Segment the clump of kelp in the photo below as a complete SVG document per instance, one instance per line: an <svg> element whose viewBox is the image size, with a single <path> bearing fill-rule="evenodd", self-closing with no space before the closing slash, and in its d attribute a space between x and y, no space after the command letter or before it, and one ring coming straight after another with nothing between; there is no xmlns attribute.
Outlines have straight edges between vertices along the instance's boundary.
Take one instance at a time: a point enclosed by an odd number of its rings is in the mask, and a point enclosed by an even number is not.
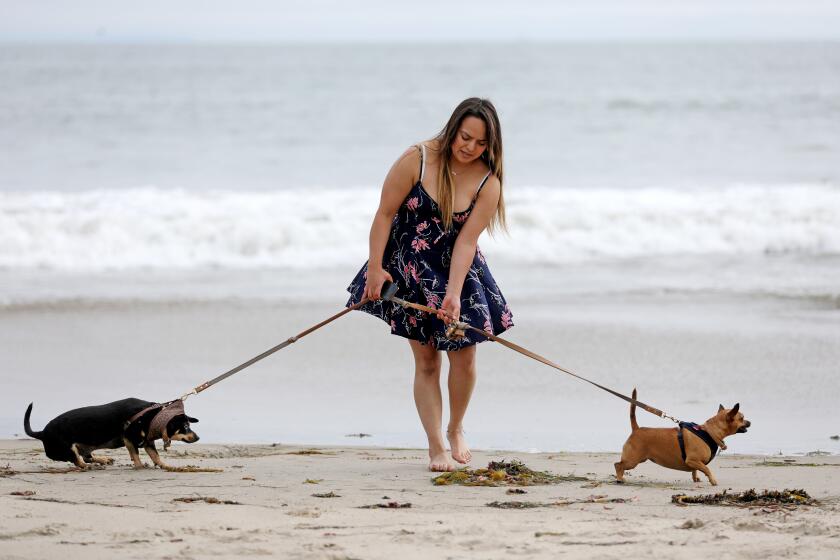
<svg viewBox="0 0 840 560"><path fill-rule="evenodd" d="M555 475L545 471L534 471L518 460L510 461L491 461L486 468L474 469L464 469L443 473L431 479L435 485L450 485L455 484L467 486L527 486L557 484L562 482L579 481L589 480L584 477L569 475Z"/></svg>
<svg viewBox="0 0 840 560"><path fill-rule="evenodd" d="M677 494L672 496L672 503L680 505L698 504L707 505L717 505L743 507L763 507L780 505L784 506L815 505L819 503L814 499L803 489L786 489L779 491L764 490L760 494L753 489L738 493L730 493L726 491L714 494L692 496Z"/></svg>
<svg viewBox="0 0 840 560"><path fill-rule="evenodd" d="M593 495L582 499L573 499L561 498L556 501L552 502L514 501L496 501L485 504L485 506L502 509L526 509L557 506L566 506L576 504L593 504L628 503L636 500L636 498L610 498L605 495Z"/></svg>
<svg viewBox="0 0 840 560"><path fill-rule="evenodd" d="M231 500L222 500L215 497L207 496L191 496L189 497L183 497L175 498L171 501L176 502L186 503L203 502L209 504L236 505L241 505L239 502Z"/></svg>

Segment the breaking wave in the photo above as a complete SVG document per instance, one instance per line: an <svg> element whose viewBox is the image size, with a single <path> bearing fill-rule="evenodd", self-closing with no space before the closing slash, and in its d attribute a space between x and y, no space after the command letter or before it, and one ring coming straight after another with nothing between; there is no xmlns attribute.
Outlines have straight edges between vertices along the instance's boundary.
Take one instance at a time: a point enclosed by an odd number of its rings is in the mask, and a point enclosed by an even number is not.
<svg viewBox="0 0 840 560"><path fill-rule="evenodd" d="M270 192L197 192L149 187L126 190L106 190L69 193L58 192L0 193L0 267L8 270L39 269L88 272L137 269L178 269L227 268L241 270L281 267L306 269L359 264L366 258L369 226L379 196L376 188L285 190ZM482 239L482 248L494 262L555 265L572 262L673 256L791 254L813 256L840 254L840 187L829 185L791 185L783 187L747 186L705 190L647 189L563 189L543 187L507 187L506 202L510 234Z"/></svg>

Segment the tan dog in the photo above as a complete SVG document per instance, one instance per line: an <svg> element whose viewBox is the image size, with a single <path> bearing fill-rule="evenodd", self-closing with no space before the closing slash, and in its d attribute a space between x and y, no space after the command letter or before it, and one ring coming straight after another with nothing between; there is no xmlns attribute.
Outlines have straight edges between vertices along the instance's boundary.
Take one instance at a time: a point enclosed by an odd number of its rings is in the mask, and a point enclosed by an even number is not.
<svg viewBox="0 0 840 560"><path fill-rule="evenodd" d="M620 461L614 464L617 482L623 482L625 471L635 468L639 463L649 460L661 466L682 471L691 471L693 482L699 482L698 469L707 476L711 485L716 486L717 481L707 465L713 459L718 447L725 450L724 438L735 433L745 433L751 424L739 410L739 404L735 404L732 409L726 409L720 404L717 414L700 426L690 423L681 423L679 428L640 428L636 421L635 412L636 406L631 404L630 411L631 433L624 445ZM631 396L636 400L637 392L635 387Z"/></svg>

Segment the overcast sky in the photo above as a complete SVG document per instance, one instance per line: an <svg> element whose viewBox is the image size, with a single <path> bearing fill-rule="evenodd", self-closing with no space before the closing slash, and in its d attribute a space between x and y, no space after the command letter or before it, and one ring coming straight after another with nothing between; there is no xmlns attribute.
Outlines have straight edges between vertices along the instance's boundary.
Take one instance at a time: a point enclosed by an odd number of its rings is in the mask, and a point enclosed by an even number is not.
<svg viewBox="0 0 840 560"><path fill-rule="evenodd" d="M0 41L99 42L180 42L421 41L614 40L840 40L840 0L483 0L355 0L147 0L132 2L113 0L0 0Z"/></svg>

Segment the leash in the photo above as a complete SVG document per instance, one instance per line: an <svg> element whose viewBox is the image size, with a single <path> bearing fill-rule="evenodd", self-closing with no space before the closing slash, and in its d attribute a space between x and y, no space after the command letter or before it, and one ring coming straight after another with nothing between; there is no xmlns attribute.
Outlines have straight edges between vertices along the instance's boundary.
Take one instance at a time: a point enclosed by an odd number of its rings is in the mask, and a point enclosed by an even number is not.
<svg viewBox="0 0 840 560"><path fill-rule="evenodd" d="M447 326L447 336L464 336L467 330L478 333L488 339L587 383L607 392L652 414L679 424L680 420L655 407L623 394L564 368L544 357L521 346L464 322L453 320ZM177 399L163 404L164 408L178 400L184 401L191 396L199 393L280 350L294 343L305 336L347 314L362 307L369 300L364 300L343 309L339 312L294 336L220 375L195 387ZM397 286L387 280L383 285L381 292L382 299L393 302L405 308L411 308L435 315L439 311L428 306L407 301L396 296Z"/></svg>
<svg viewBox="0 0 840 560"><path fill-rule="evenodd" d="M680 420L657 408L620 393L566 369L546 358L512 342L477 328L465 322L452 320L447 326L447 336L463 336L467 330L473 331L480 334L488 339L501 344L517 352L601 389L619 398L637 406L652 414L679 424ZM405 308L411 308L436 315L439 310L420 304L412 303L396 296L397 286L387 280L383 286L381 296L384 300L393 302Z"/></svg>
<svg viewBox="0 0 840 560"><path fill-rule="evenodd" d="M358 303L346 308L332 316L309 328L243 363L220 375L195 387L190 391L186 393L176 400L185 401L189 396L197 394L212 386L278 351L286 347L307 335L339 318L353 310L357 310L369 300L364 299Z"/></svg>

